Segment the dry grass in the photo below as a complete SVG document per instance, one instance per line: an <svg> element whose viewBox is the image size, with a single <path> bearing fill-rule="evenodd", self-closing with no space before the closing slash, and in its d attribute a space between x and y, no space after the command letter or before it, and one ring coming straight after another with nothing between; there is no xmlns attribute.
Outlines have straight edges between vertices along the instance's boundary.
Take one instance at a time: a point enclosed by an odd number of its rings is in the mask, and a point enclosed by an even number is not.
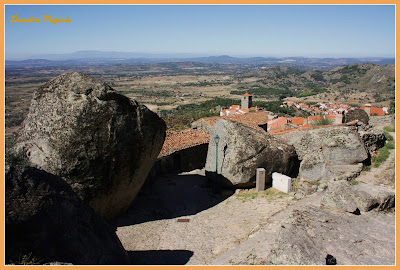
<svg viewBox="0 0 400 270"><path fill-rule="evenodd" d="M269 189L259 192L258 192L254 189L245 190L241 190L237 193L235 194L236 198L243 202L250 201L257 198L264 198L268 200L268 201L272 201L277 199L281 199L289 196L288 194L280 191L274 188L267 188Z"/></svg>

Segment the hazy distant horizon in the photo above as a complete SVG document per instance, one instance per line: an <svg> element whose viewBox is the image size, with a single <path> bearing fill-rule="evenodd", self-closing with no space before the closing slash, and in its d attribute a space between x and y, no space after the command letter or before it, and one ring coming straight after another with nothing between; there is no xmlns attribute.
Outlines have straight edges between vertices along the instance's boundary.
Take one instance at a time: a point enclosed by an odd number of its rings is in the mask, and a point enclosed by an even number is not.
<svg viewBox="0 0 400 270"><path fill-rule="evenodd" d="M242 54L214 53L190 53L168 52L133 52L111 51L85 50L77 51L65 53L31 54L33 55L17 56L6 56L5 60L10 61L37 60L37 59L52 60L61 60L56 58L58 57L64 60L70 60L88 58L86 59L95 58L123 58L127 59L131 58L162 59L185 59L190 58L213 57L218 57L225 56L237 58L274 58L281 59L300 58L321 59L326 58L339 59L350 58L371 59L375 58L380 59L390 59L395 58L395 55L391 56L378 56L374 55L370 56L358 56L344 55L340 56L324 55L314 56L292 55L287 56L283 55L262 55L250 54L246 55ZM109 55L107 56L90 56L91 53ZM71 56L76 55L76 58ZM124 56L118 56L120 55L126 55ZM128 56L130 54L133 56Z"/></svg>
<svg viewBox="0 0 400 270"><path fill-rule="evenodd" d="M228 55L238 57L304 57L326 58L395 57L395 5L389 5L114 5L5 5L5 51L6 59L27 59L35 55L72 53L83 50L129 52L145 54L194 54L198 56L209 56ZM55 23L45 22L43 15L65 19L69 17L71 21ZM37 18L40 22L25 23L21 22L11 22L14 15L21 19Z"/></svg>

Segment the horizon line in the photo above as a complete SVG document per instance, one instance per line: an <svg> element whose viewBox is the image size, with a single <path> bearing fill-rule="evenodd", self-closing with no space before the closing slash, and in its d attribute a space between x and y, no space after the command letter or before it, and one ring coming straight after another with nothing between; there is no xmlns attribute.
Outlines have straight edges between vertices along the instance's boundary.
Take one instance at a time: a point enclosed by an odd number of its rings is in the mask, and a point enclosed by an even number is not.
<svg viewBox="0 0 400 270"><path fill-rule="evenodd" d="M185 52L143 52L121 51L86 50L80 50L78 51L59 53L51 53L35 54L27 56L13 56L7 56L5 52L5 60L8 61L40 60L59 61L64 61L62 60L56 60L46 59L46 57L53 56L51 57L80 53L113 53L140 54L144 54L130 57L104 56L105 57L97 56L96 57L90 56L86 57L63 59L66 60L72 60L96 58L108 58L137 59L145 58L148 59L185 59L192 58L215 57L220 57L222 56L236 58L280 58L284 59L293 58L312 58L321 59L328 58L335 59L358 58L384 58L395 59L397 55L389 56L379 56L377 55L361 56L309 56L297 55L283 56L256 54L249 54L249 55L237 53L219 53ZM23 55L28 55L28 53L20 53Z"/></svg>

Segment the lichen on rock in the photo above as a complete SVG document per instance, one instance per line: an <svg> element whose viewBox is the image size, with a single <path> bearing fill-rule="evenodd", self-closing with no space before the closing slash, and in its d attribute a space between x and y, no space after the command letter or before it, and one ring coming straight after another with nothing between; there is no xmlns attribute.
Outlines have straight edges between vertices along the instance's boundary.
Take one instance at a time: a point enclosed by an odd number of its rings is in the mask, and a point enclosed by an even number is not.
<svg viewBox="0 0 400 270"><path fill-rule="evenodd" d="M140 190L162 146L165 136L165 122L144 106L114 91L110 86L98 79L81 73L72 72L63 74L46 83L35 92L27 117L24 121L22 131L18 139L17 148L23 149L32 164L37 167L59 176L69 183L76 193L102 216L108 219L116 216L127 208Z"/></svg>

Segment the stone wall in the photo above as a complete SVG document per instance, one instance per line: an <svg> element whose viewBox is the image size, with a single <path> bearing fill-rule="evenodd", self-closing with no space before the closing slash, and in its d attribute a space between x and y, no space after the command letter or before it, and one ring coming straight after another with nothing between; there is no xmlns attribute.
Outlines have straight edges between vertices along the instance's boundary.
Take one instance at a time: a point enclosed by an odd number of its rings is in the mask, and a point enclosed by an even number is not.
<svg viewBox="0 0 400 270"><path fill-rule="evenodd" d="M206 161L208 146L208 144L202 144L174 152L173 154L160 158L155 162L152 170L149 176L155 176L167 173L178 172L186 172L191 171L195 169L199 169L204 168Z"/></svg>
<svg viewBox="0 0 400 270"><path fill-rule="evenodd" d="M395 115L393 114L394 115L376 116L370 116L369 123L369 124L373 126L385 124L390 125L395 125Z"/></svg>

